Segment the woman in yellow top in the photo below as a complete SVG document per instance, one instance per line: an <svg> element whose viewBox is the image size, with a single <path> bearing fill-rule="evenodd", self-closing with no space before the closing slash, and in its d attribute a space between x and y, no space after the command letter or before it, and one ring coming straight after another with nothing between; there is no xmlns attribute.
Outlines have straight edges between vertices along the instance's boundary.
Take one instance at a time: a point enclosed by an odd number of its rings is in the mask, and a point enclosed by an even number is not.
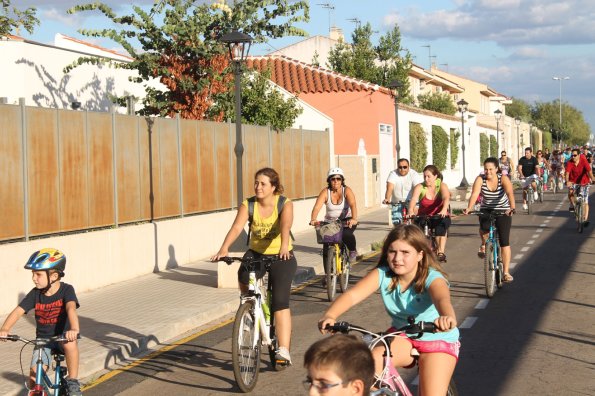
<svg viewBox="0 0 595 396"><path fill-rule="evenodd" d="M289 308L289 302L291 286L297 267L297 262L293 254L290 234L290 230L293 220L293 205L290 200L286 199L279 213L278 206L279 199L284 190L277 172L271 168L263 168L256 172L254 186L255 197L253 217L251 224L249 249L243 257L257 257L261 255L278 255L280 259L272 263L270 273L273 290L271 311L273 311L279 347L276 357L277 361L284 360L290 365L291 314ZM228 255L229 248L241 233L246 223L249 219L248 200L244 200L237 213L236 217L219 250L212 258L213 261ZM240 267L238 274L239 285L242 293L248 292L248 273ZM264 276L264 271L256 276Z"/></svg>

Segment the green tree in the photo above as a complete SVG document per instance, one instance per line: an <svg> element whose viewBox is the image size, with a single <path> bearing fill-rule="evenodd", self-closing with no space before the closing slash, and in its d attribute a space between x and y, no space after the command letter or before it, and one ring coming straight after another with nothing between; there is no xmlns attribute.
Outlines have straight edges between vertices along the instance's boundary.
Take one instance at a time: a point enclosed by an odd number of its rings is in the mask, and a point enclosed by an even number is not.
<svg viewBox="0 0 595 396"><path fill-rule="evenodd" d="M21 27L30 33L33 33L35 25L39 25L39 21L36 17L36 7L30 7L24 10L20 10L15 7L11 7L11 0L0 0L1 7L0 8L0 38L10 34L14 29L18 35Z"/></svg>
<svg viewBox="0 0 595 396"><path fill-rule="evenodd" d="M230 101L233 79L226 49L219 41L222 35L233 30L239 30L253 37L255 43L266 42L268 38L275 38L291 35L308 35L293 25L309 19L308 1L273 0L235 1L229 6L222 0L209 4L192 0L161 0L155 2L148 12L138 6L132 6L133 14L118 17L109 6L101 2L76 6L70 9L69 13L98 10L113 23L114 27L100 30L80 30L81 35L109 38L121 45L133 59L130 63L118 63L117 67L137 71L139 76L131 80L144 85L146 94L143 100L144 107L139 113L143 115L173 116L178 113L185 119L208 119L218 121L231 117L233 106ZM78 65L88 63L95 64L107 62L96 57L81 58L64 70L67 72ZM153 87L148 83L157 79L166 89Z"/></svg>
<svg viewBox="0 0 595 396"><path fill-rule="evenodd" d="M497 158L499 157L498 153L499 149L497 142L497 138L495 136L491 135L490 134L489 141L489 153L490 157L494 157Z"/></svg>
<svg viewBox="0 0 595 396"><path fill-rule="evenodd" d="M431 93L422 94L418 96L419 106L421 108L444 114L450 115L454 115L457 110L450 95L445 92L433 92Z"/></svg>
<svg viewBox="0 0 595 396"><path fill-rule="evenodd" d="M409 123L410 143L410 147L411 159L410 157L411 166L415 171L421 172L426 164L428 151L426 141L426 134L422 127L419 123L411 122Z"/></svg>
<svg viewBox="0 0 595 396"><path fill-rule="evenodd" d="M292 126L295 119L301 114L302 110L298 105L296 97L291 97L287 102L279 91L272 88L270 80L271 73L269 69L262 73L254 72L250 78L246 79L245 87L243 88L242 103L242 115L243 121L258 125L268 125L277 131L282 131Z"/></svg>
<svg viewBox="0 0 595 396"><path fill-rule="evenodd" d="M335 71L353 77L384 86L395 80L400 83L399 93L400 101L406 103L412 102L409 92L408 74L411 67L411 54L402 48L401 43L400 31L398 25L380 38L378 46L374 46L371 41L372 26L368 23L356 28L352 35L352 44L341 41L330 51L328 67ZM405 51L404 57L400 54Z"/></svg>
<svg viewBox="0 0 595 396"><path fill-rule="evenodd" d="M506 115L507 115L513 118L519 118L527 122L529 122L532 118L531 105L523 100L513 97L511 104L506 105Z"/></svg>
<svg viewBox="0 0 595 396"><path fill-rule="evenodd" d="M541 130L551 132L555 141L558 142L562 141L566 144L574 145L577 144L583 144L589 140L591 133L591 129L589 125L585 120L581 111L566 103L562 103L562 124L560 124L560 102L556 100L551 102L536 102L532 109L532 117L537 127Z"/></svg>
<svg viewBox="0 0 595 396"><path fill-rule="evenodd" d="M453 128L451 128L450 131L450 152L451 154L450 159L450 163L451 169L454 169L456 165L458 159L459 149L458 151L459 144L459 140L461 136L461 133Z"/></svg>
<svg viewBox="0 0 595 396"><path fill-rule="evenodd" d="M441 171L446 169L447 156L449 145L449 139L448 135L444 129L440 126L432 125L432 148L433 164Z"/></svg>

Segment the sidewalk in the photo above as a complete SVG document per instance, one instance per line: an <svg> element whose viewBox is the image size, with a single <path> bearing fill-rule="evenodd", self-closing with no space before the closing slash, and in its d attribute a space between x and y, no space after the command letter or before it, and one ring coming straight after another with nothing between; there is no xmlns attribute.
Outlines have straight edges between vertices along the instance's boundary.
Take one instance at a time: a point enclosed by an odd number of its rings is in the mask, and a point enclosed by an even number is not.
<svg viewBox="0 0 595 396"><path fill-rule="evenodd" d="M165 344L196 328L230 316L238 307L238 292L236 288L217 289L217 263L198 261L186 265L113 285L78 295L81 307L78 311L83 339L79 342L81 358L79 377L85 382L89 382L104 372L123 366L150 350L160 349L161 344ZM315 234L312 230L295 234L294 250L298 264L298 270L294 279L295 286L323 272L320 246L316 242ZM376 208L361 215L356 234L359 255L370 254L372 244L383 240L388 230L388 208ZM0 395L21 395L23 379L19 370L19 357L20 343L1 344L3 358L0 362ZM11 332L26 337L33 337L35 333L33 317L30 313L18 322ZM30 360L31 349L27 347L22 359L26 368ZM452 208L463 207L464 201L451 203Z"/></svg>
<svg viewBox="0 0 595 396"><path fill-rule="evenodd" d="M198 261L177 268L143 276L136 279L116 284L78 295L81 306L79 312L82 339L79 343L81 357L80 376L85 383L95 378L102 372L122 366L151 349L159 349L161 344L172 340L198 327L229 316L238 308L238 289L217 289L217 263ZM312 230L295 234L294 250L298 264L298 270L294 279L294 286L323 272L320 246L316 242L315 234ZM358 242L358 253L362 255L370 252L372 243L382 241L388 230L388 209L382 208L369 211L360 216L360 223L355 234ZM4 343L0 345L3 358L0 362L0 395L21 395L23 380L19 367L19 353L22 343ZM26 337L33 337L35 333L33 316L29 314L18 322L11 332ZM24 367L28 367L31 356L31 349L27 347L22 356Z"/></svg>

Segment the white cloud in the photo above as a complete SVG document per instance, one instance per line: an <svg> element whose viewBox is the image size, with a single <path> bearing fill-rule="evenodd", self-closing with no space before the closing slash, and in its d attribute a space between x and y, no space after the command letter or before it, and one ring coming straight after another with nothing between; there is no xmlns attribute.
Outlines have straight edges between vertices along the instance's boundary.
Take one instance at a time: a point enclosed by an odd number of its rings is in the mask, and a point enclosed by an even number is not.
<svg viewBox="0 0 595 396"><path fill-rule="evenodd" d="M547 57L547 52L542 49L534 47L520 47L514 52L509 56L509 59L514 60L527 60L542 59Z"/></svg>
<svg viewBox="0 0 595 396"><path fill-rule="evenodd" d="M65 11L60 11L54 8L47 9L41 10L40 15L41 20L47 19L55 21L61 24L75 28L80 27L84 18L80 13L72 15L67 14Z"/></svg>

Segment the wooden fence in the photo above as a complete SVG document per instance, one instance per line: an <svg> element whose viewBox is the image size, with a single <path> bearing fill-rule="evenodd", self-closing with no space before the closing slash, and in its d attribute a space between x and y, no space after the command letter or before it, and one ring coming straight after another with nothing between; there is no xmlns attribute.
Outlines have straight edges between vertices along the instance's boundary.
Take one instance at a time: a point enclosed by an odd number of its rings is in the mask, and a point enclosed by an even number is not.
<svg viewBox="0 0 595 396"><path fill-rule="evenodd" d="M236 206L235 153L235 124L201 121L143 117L105 113L86 112L0 104L0 173L4 182L0 192L0 241L25 239L29 237L112 226L228 209ZM294 199L312 197L318 193L330 160L329 132L290 129L278 134L266 127L244 125L243 130L244 155L243 174L244 197L252 195L253 175L261 167L270 166L278 170L287 195Z"/></svg>

